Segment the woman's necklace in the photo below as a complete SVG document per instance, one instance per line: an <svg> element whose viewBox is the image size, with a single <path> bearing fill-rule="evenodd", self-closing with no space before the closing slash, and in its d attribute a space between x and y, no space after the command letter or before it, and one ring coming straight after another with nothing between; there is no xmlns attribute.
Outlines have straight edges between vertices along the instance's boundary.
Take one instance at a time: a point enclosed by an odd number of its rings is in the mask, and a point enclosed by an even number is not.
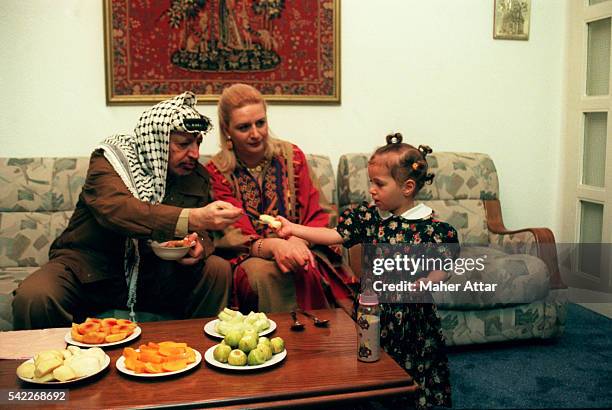
<svg viewBox="0 0 612 410"><path fill-rule="evenodd" d="M261 174L267 163L267 161L265 158L253 167L249 167L245 165L246 169L253 175L257 175Z"/></svg>
<svg viewBox="0 0 612 410"><path fill-rule="evenodd" d="M247 169L250 173L254 174L258 174L262 172L265 165L265 161L263 162L262 162L253 167L247 167Z"/></svg>

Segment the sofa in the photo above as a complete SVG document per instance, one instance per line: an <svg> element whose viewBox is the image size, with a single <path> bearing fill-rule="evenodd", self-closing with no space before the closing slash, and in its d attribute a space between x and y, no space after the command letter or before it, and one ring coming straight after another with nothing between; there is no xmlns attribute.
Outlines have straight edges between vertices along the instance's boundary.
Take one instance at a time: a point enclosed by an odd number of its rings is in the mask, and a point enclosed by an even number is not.
<svg viewBox="0 0 612 410"><path fill-rule="evenodd" d="M419 199L431 206L442 219L451 223L458 231L461 242L480 245L493 255L492 275L512 289L520 286L530 290L518 303L505 303L493 300L469 301L453 300L445 295L435 295L440 308L443 330L448 343L454 345L532 338L548 338L560 335L564 328L566 290L560 278L555 253L543 250L540 244L554 244L552 233L544 228L509 231L502 224L497 175L493 161L485 154L467 153L436 153L428 157L433 172L437 174L433 185L426 186L419 194ZM88 157L60 158L0 158L0 182L5 186L0 196L0 330L12 330L12 293L21 281L47 261L49 246L67 225L84 181L89 161ZM318 183L322 197L332 205L333 213L368 200L367 154L346 154L341 157L337 173L333 169L329 157L322 155L307 155L314 179ZM346 253L347 261L359 275L361 267L360 249L357 245ZM465 280L467 275L451 277L450 282ZM121 316L126 312L112 311L106 316ZM209 158L202 156L201 161L206 162Z"/></svg>

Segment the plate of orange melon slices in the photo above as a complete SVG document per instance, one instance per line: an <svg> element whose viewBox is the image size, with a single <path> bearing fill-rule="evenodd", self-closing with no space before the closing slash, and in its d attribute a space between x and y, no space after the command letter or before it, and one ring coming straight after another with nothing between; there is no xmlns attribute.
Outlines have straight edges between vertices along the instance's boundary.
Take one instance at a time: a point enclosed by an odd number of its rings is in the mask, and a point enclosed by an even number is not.
<svg viewBox="0 0 612 410"><path fill-rule="evenodd" d="M131 376L148 378L168 376L185 372L197 366L202 360L202 356L200 352L190 347L186 343L169 341L159 342L160 343L151 342L140 345L138 349L134 349L130 347L124 348L122 356L116 361L116 368L121 372Z"/></svg>
<svg viewBox="0 0 612 410"><path fill-rule="evenodd" d="M85 322L79 324L73 323L71 329L65 336L64 340L69 344L84 347L90 347L95 346L99 347L112 346L128 342L138 337L142 331L140 327L135 323L129 320L125 319L107 318L103 319L95 318L87 318Z"/></svg>

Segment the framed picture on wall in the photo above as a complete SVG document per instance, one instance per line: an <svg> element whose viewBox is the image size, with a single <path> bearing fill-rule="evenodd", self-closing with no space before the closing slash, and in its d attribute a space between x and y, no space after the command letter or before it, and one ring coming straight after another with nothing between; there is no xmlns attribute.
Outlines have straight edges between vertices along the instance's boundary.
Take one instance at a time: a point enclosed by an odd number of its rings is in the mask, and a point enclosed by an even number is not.
<svg viewBox="0 0 612 410"><path fill-rule="evenodd" d="M224 87L237 82L247 83L259 89L268 101L287 102L340 102L340 0L159 0L153 1L131 0L104 0L106 91L108 104L157 102L187 90L193 91L201 102L216 102Z"/></svg>
<svg viewBox="0 0 612 410"><path fill-rule="evenodd" d="M531 4L531 0L494 0L494 33L493 37L496 39L521 40L528 40L529 38Z"/></svg>

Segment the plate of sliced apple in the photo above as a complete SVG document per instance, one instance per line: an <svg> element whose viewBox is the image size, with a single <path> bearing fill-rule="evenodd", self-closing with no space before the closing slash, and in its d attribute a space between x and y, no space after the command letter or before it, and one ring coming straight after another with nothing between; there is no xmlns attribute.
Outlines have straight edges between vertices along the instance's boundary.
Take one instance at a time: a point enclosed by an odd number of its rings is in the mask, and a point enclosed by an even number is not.
<svg viewBox="0 0 612 410"><path fill-rule="evenodd" d="M276 329L277 325L274 321L268 318L264 312L250 312L247 316L238 311L226 308L218 314L218 318L207 322L204 327L204 331L209 335L216 338L223 338L231 332L239 332L243 333L247 330L255 330L259 336L264 336L270 334Z"/></svg>
<svg viewBox="0 0 612 410"><path fill-rule="evenodd" d="M39 352L33 357L25 361L17 368L16 372L19 379L29 383L43 385L63 385L77 382L95 375L101 372L109 366L110 362L110 357L103 350L98 347L86 349L82 349L76 346L69 346L65 349L61 350L48 350Z"/></svg>

